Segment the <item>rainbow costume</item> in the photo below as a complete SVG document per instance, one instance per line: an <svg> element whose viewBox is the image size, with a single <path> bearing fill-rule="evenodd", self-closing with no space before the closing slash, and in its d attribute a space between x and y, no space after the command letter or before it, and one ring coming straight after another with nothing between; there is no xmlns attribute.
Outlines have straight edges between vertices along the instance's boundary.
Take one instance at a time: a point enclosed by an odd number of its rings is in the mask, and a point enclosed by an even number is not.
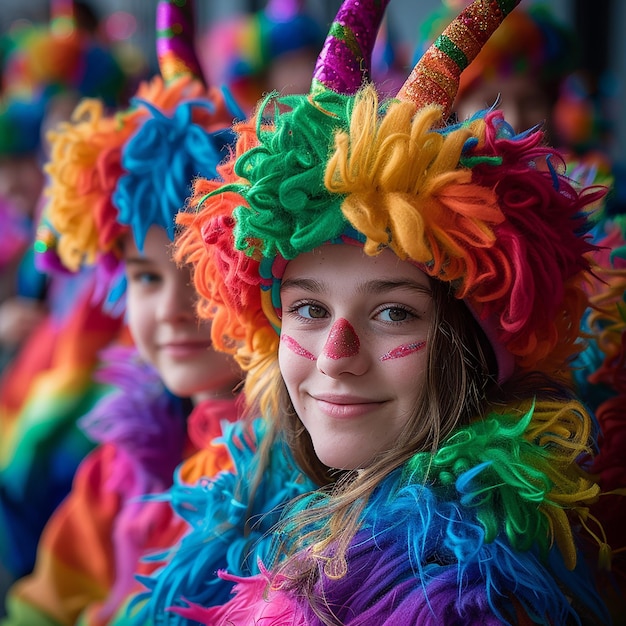
<svg viewBox="0 0 626 626"><path fill-rule="evenodd" d="M517 135L497 110L480 111L460 125L445 126L461 72L517 2L474 0L424 54L395 98L381 103L368 80L369 57L386 2L348 0L341 6L318 61L309 95L267 96L252 124L239 124L239 151L223 186L197 183L194 212L179 215L185 230L178 244L179 255L194 264L196 286L205 301L199 311L213 318L214 343L237 354L247 369L246 389L264 388L265 407L277 406L276 366L280 327L280 281L288 261L326 244L359 243L368 256L388 247L401 259L415 263L434 281L442 281L470 309L492 348L496 362L494 385L505 394L484 397L483 412L456 427L432 450L420 450L380 480L358 512L356 532L339 540L328 529L333 502L336 494L322 489L294 502L285 513L274 553L257 576L246 578L222 571L219 578L234 583L232 600L221 606L188 601L183 589L170 610L193 623L234 626L271 625L542 624L605 624L611 619L594 582L598 565L607 566L609 550L590 511L602 490L591 471L596 432L593 416L573 391L571 361L583 348L581 319L589 303L584 287L595 247L586 235L591 226L586 212L605 192L597 188L583 189L567 176L561 155L543 144L543 132L535 128ZM198 560L194 572L211 583L211 571ZM295 419L270 413L280 426ZM592 555L586 537L598 537ZM516 386L530 380L532 389Z"/></svg>
<svg viewBox="0 0 626 626"><path fill-rule="evenodd" d="M79 424L97 446L76 470L72 490L44 529L33 574L20 580L9 592L7 624L105 624L137 585L134 574L149 575L155 566L140 561L147 553L159 552L177 542L189 526L185 520L175 516L168 503L142 499L165 491L172 483L174 470L185 458L190 460L177 471L180 480L191 484L233 466L226 447L213 443L221 435L222 425L239 417L237 399L209 400L196 406L192 412L167 392L154 372L122 346L104 356L111 361L100 375L100 383L115 391L101 401ZM38 245L45 263L59 263L72 272L87 266L97 273L100 299L119 309L124 289L120 245L121 237L130 231L140 249L150 226L158 225L173 238L175 213L182 207L194 176L216 177L218 163L227 155L233 140L231 122L242 114L227 92L203 84L190 44L191 3L164 2L159 5L159 51L162 74L141 85L129 109L107 116L100 100L83 100L75 112L73 121L62 124L51 137L49 204L38 233Z"/></svg>

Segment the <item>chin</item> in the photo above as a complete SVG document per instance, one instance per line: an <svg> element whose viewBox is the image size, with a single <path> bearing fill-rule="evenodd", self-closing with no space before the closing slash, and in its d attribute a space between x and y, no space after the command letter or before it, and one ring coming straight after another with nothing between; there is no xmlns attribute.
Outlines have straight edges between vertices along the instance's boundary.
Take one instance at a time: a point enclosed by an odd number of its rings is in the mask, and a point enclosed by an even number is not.
<svg viewBox="0 0 626 626"><path fill-rule="evenodd" d="M337 451L329 452L325 454L316 450L316 454L321 462L325 465L333 469L345 471L361 469L368 464L361 459L357 460L347 458L345 454Z"/></svg>
<svg viewBox="0 0 626 626"><path fill-rule="evenodd" d="M198 393L197 386L190 385L188 380L180 381L182 380L164 380L164 383L167 389L173 394L181 398L189 398Z"/></svg>

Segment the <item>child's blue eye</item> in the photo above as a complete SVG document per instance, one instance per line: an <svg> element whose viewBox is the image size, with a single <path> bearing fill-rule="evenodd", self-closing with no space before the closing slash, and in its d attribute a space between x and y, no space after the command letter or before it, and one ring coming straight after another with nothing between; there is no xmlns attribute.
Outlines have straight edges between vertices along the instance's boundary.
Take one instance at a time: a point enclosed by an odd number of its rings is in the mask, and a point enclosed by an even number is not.
<svg viewBox="0 0 626 626"><path fill-rule="evenodd" d="M140 284L145 285L151 285L157 283L161 280L161 276L159 274L151 272L138 272L128 276L128 281L132 283Z"/></svg>

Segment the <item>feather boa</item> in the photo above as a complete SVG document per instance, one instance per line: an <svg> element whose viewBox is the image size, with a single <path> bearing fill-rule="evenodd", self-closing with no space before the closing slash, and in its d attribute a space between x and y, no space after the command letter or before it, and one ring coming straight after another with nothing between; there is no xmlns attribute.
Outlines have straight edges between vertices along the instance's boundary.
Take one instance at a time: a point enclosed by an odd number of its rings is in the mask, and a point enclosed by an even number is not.
<svg viewBox="0 0 626 626"><path fill-rule="evenodd" d="M156 555L154 559L168 562L152 576L140 578L148 591L139 594L130 604L125 624L145 624L152 623L180 625L189 623L179 611L165 611L170 607L183 607L186 600L195 604L209 606L226 603L232 586L229 580L215 578L215 573L223 568L237 575L245 576L259 573L259 563L271 558L272 530L280 516L283 506L293 498L314 489L314 485L301 474L283 443L277 442L272 449L268 467L255 489L253 478L258 460L254 454L258 443L264 432L263 420L256 420L250 430L241 423L230 424L225 430L223 440L232 457L235 472L222 472L213 480L204 479L193 485L186 484L177 476L173 487L164 497L171 501L173 508L191 525L191 530L176 547L167 553ZM251 508L246 507L251 498Z"/></svg>
<svg viewBox="0 0 626 626"><path fill-rule="evenodd" d="M80 425L91 438L100 444L113 444L116 449L115 469L105 486L112 492L120 494L124 504L115 522L114 535L116 579L105 608L107 612L118 606L133 585L135 568L142 554L145 538L150 535L149 530L160 508L141 499L146 493L160 493L171 485L173 471L182 458L185 435L185 416L180 401L166 390L156 371L140 359L134 348L117 347L107 350L104 355L107 365L96 375L100 381L116 387L117 391L105 398L89 413L80 420Z"/></svg>
<svg viewBox="0 0 626 626"><path fill-rule="evenodd" d="M322 625L316 610L346 626L428 624L455 626L481 624L561 624L608 623L605 606L596 593L588 569L580 557L571 564L568 551L553 540L559 523L574 533L569 521L560 519L564 508L574 508L590 496L584 484L570 492L570 506L558 501L566 480L552 467L561 465L551 448L528 440L535 406L522 416L494 415L459 430L433 455L419 452L402 467L388 475L374 493L362 515L361 529L354 537L345 558L345 571L337 570L332 547L321 551L312 548L299 558L317 561L318 581L314 589L315 609L289 578L289 570L268 579L271 584L261 585L262 577L236 580L235 597L223 607L203 608L193 604L182 609L186 617L213 626L252 626L263 616L267 626L289 624ZM316 492L297 502L297 509L323 506L325 497Z"/></svg>
<svg viewBox="0 0 626 626"><path fill-rule="evenodd" d="M106 363L95 375L95 379L102 383L115 387L116 391L105 398L78 422L81 427L91 439L100 444L112 443L125 452L129 462L134 468L133 474L140 472L146 474L140 480L135 495L143 495L148 489L153 476L160 484L171 484L171 475L181 459L185 433L185 418L181 406L181 401L166 390L157 372L140 358L134 347L116 346L103 351L102 356ZM111 486L114 490L127 481L126 469L120 469L111 479Z"/></svg>

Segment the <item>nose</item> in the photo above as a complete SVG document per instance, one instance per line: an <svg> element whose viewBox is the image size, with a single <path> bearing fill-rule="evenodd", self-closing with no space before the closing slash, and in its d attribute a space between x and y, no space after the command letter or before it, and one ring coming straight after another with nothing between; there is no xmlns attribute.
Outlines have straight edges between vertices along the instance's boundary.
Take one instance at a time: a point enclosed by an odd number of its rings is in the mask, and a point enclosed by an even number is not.
<svg viewBox="0 0 626 626"><path fill-rule="evenodd" d="M14 169L11 165L3 159L0 165L0 195L4 197L10 197L17 188L16 178Z"/></svg>
<svg viewBox="0 0 626 626"><path fill-rule="evenodd" d="M187 321L196 317L196 312L195 308L196 300L194 289L181 276L179 280L173 281L169 281L166 287L162 292L157 305L156 315L159 320L168 322Z"/></svg>
<svg viewBox="0 0 626 626"><path fill-rule="evenodd" d="M350 373L356 375L361 375L367 371L367 351L362 349L358 334L348 320L340 317L333 325L330 330L324 346L317 360L317 366L318 370L328 376L335 377L344 373Z"/></svg>

